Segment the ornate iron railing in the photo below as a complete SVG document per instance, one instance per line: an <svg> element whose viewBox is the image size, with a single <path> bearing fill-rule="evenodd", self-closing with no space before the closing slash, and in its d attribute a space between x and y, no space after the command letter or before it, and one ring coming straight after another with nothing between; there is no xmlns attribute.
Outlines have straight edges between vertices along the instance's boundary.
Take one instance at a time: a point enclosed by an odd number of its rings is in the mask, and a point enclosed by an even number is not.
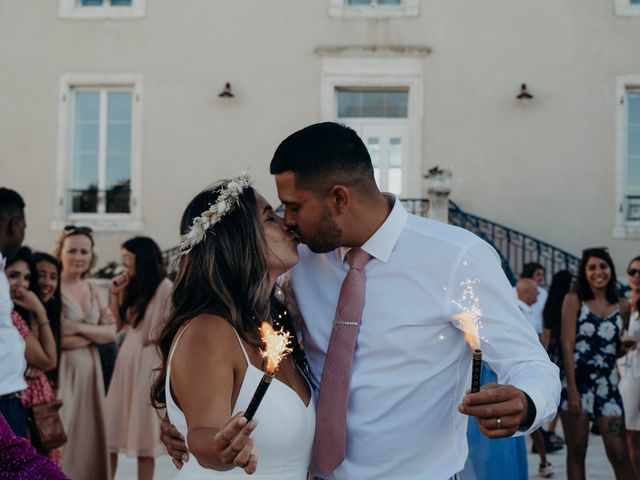
<svg viewBox="0 0 640 480"><path fill-rule="evenodd" d="M521 232L472 214L463 211L451 200L449 211L449 223L466 229L477 235L492 245L499 253L503 261L503 267L511 281L515 282L514 272L519 273L527 262L538 262L545 268L547 285L549 284L553 275L560 270L568 269L573 275L577 275L580 259L565 251Z"/></svg>

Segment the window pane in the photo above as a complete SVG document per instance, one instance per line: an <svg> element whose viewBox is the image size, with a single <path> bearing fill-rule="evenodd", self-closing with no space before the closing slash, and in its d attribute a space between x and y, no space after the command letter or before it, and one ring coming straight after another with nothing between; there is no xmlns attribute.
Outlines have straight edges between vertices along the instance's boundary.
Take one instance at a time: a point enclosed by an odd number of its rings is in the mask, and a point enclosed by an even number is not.
<svg viewBox="0 0 640 480"><path fill-rule="evenodd" d="M371 4L371 1L373 0L348 0L348 5L351 6L367 5Z"/></svg>
<svg viewBox="0 0 640 480"><path fill-rule="evenodd" d="M389 184L388 191L396 195L400 195L402 192L402 172L401 168L389 168Z"/></svg>
<svg viewBox="0 0 640 480"><path fill-rule="evenodd" d="M108 106L109 120L110 122L121 121L131 122L132 97L131 92L109 92L108 97Z"/></svg>
<svg viewBox="0 0 640 480"><path fill-rule="evenodd" d="M81 3L82 6L101 6L103 2L103 0L82 0Z"/></svg>
<svg viewBox="0 0 640 480"><path fill-rule="evenodd" d="M106 184L107 191L106 202L106 213L129 213L129 208L131 165L131 120L132 98L131 92L108 92L107 132L107 152L106 157L107 161Z"/></svg>
<svg viewBox="0 0 640 480"><path fill-rule="evenodd" d="M99 131L98 133L99 127L97 122L87 122L85 123L76 123L75 140L75 152L79 154L84 153L98 153Z"/></svg>
<svg viewBox="0 0 640 480"><path fill-rule="evenodd" d="M111 5L114 6L131 6L131 0L111 0Z"/></svg>
<svg viewBox="0 0 640 480"><path fill-rule="evenodd" d="M627 184L627 193L634 195L640 195L640 92L636 90L628 90L628 106L627 143L627 176L626 180Z"/></svg>
<svg viewBox="0 0 640 480"><path fill-rule="evenodd" d="M640 6L640 0L630 0L630 4L639 4Z"/></svg>
<svg viewBox="0 0 640 480"><path fill-rule="evenodd" d="M379 139L375 137L371 137L367 139L366 146L370 155L373 167L379 167L380 163L379 156L380 158L380 150Z"/></svg>
<svg viewBox="0 0 640 480"><path fill-rule="evenodd" d="M408 91L392 91L337 89L338 118L406 118L408 115Z"/></svg>
<svg viewBox="0 0 640 480"><path fill-rule="evenodd" d="M128 180L126 181L114 186L107 190L106 195L106 213L130 213L130 184Z"/></svg>
<svg viewBox="0 0 640 480"><path fill-rule="evenodd" d="M99 92L91 91L76 91L74 95L74 114L73 135L74 141L72 155L72 161L70 185L70 205L73 212L97 212L98 167L99 145Z"/></svg>
<svg viewBox="0 0 640 480"><path fill-rule="evenodd" d="M629 157L627 172L627 184L629 191L636 194L640 194L640 155L635 157Z"/></svg>
<svg viewBox="0 0 640 480"><path fill-rule="evenodd" d="M378 0L378 4L381 5L400 5L402 2L402 0Z"/></svg>
<svg viewBox="0 0 640 480"><path fill-rule="evenodd" d="M631 156L640 156L640 126L633 126L628 128L628 154L631 158Z"/></svg>
<svg viewBox="0 0 640 480"><path fill-rule="evenodd" d="M96 213L98 204L98 191L96 187L89 188L91 189L77 190L70 190L71 201L70 203L72 212L77 213Z"/></svg>
<svg viewBox="0 0 640 480"><path fill-rule="evenodd" d="M390 148L389 152L390 154L389 163L390 167L402 167L402 153L403 147L401 138L390 138Z"/></svg>
<svg viewBox="0 0 640 480"><path fill-rule="evenodd" d="M628 91L628 104L629 102L628 111L628 121L630 125L640 126L640 92L634 91Z"/></svg>

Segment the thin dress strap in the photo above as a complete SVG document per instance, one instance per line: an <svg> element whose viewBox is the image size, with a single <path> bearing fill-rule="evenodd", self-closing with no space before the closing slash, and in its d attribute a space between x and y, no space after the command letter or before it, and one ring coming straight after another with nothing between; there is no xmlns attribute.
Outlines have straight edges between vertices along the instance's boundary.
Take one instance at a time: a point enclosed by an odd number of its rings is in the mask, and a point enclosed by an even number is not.
<svg viewBox="0 0 640 480"><path fill-rule="evenodd" d="M172 358L173 356L182 336L189 327L192 321L190 321L187 324L179 334L172 347L169 356L167 364L170 369Z"/></svg>
<svg viewBox="0 0 640 480"><path fill-rule="evenodd" d="M248 366L251 365L248 355L244 346L239 335L235 329L234 327L233 331L236 336L237 339L244 356Z"/></svg>

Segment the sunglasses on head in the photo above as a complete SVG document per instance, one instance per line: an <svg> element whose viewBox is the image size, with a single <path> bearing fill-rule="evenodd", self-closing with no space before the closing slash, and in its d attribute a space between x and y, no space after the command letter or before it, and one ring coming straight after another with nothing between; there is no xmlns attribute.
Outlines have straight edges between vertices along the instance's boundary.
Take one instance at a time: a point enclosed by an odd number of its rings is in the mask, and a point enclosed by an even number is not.
<svg viewBox="0 0 640 480"><path fill-rule="evenodd" d="M64 227L64 232L67 233L80 233L90 235L93 231L91 227L87 226L68 225Z"/></svg>
<svg viewBox="0 0 640 480"><path fill-rule="evenodd" d="M632 277L639 273L640 273L640 269L630 268L627 270L627 274Z"/></svg>

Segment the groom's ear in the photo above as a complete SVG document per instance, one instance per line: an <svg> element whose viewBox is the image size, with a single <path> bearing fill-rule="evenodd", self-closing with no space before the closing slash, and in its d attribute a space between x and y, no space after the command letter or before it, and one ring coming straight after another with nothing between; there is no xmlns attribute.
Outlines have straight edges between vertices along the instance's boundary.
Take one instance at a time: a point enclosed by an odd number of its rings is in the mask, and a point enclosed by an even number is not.
<svg viewBox="0 0 640 480"><path fill-rule="evenodd" d="M338 184L330 188L329 194L329 199L332 211L337 215L344 215L348 210L350 206L352 199L351 193L348 187Z"/></svg>

